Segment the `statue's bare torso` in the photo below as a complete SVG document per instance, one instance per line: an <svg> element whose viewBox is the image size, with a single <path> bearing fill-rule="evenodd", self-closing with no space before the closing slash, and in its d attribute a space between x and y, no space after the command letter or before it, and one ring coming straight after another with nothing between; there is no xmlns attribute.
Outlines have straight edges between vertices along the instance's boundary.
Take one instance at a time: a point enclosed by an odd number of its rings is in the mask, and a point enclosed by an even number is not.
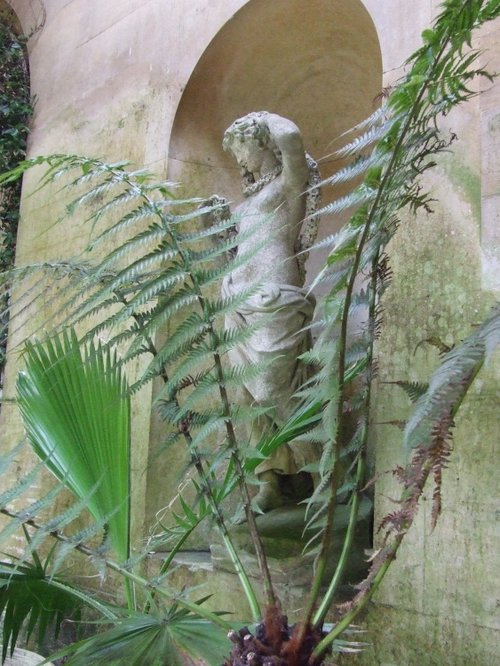
<svg viewBox="0 0 500 666"><path fill-rule="evenodd" d="M305 212L305 202L304 193L306 182L301 183L301 187L291 187L285 182L286 174L282 174L266 185L262 190L251 195L234 209L238 220L238 230L241 240L238 244L238 253L244 255L250 254L258 247L258 251L241 267L235 269L232 274L233 284L244 288L253 282L263 280L280 284L287 284L302 287L301 280L295 255L298 237Z"/></svg>

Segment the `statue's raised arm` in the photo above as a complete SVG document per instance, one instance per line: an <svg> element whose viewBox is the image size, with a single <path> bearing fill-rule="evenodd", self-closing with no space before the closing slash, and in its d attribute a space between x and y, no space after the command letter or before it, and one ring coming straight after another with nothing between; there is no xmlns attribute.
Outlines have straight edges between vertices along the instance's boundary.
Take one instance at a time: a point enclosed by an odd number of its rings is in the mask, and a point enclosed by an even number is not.
<svg viewBox="0 0 500 666"><path fill-rule="evenodd" d="M303 193L307 186L309 175L309 169L304 148L302 137L298 127L291 121L278 115L272 113L262 112L264 116L263 120L268 125L271 141L271 145L281 161L284 185L298 189L299 194Z"/></svg>

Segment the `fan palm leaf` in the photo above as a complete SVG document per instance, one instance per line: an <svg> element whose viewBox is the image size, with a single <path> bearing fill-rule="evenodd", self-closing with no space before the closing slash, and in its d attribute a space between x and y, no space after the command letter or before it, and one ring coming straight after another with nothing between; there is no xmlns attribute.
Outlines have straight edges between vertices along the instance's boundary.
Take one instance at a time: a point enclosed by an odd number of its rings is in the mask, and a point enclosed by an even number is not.
<svg viewBox="0 0 500 666"><path fill-rule="evenodd" d="M35 452L60 481L65 484L78 498L87 498L88 509L97 521L107 523L111 542L120 558L126 560L129 554L129 431L130 411L125 382L112 354L98 346L90 345L81 350L75 332L65 332L42 343L28 343L25 356L26 368L18 377L18 401L29 440Z"/></svg>
<svg viewBox="0 0 500 666"><path fill-rule="evenodd" d="M226 633L218 627L183 610L174 605L169 611L163 614L158 611L147 613L134 613L123 619L118 619L111 628L90 638L73 645L53 656L52 658L70 654L67 666L108 666L126 663L131 666L185 666L187 655L197 658L202 657L207 666L220 666L228 646Z"/></svg>
<svg viewBox="0 0 500 666"><path fill-rule="evenodd" d="M28 640L36 628L37 639L40 644L51 627L56 638L58 634L62 620L70 617L79 618L80 600L67 588L63 589L57 585L58 580L50 577L39 559L35 557L33 563L18 563L0 562L0 616L3 612L2 645L2 663L4 662L10 649L12 655L22 629L26 627L26 636Z"/></svg>

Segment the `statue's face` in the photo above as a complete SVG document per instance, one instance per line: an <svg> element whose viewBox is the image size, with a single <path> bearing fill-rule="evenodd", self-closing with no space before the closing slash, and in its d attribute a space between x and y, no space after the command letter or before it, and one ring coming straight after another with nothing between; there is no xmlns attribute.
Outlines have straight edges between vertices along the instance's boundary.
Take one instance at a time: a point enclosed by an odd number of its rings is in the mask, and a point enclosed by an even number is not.
<svg viewBox="0 0 500 666"><path fill-rule="evenodd" d="M259 173L263 163L265 153L265 149L262 148L255 139L249 137L242 140L244 141L237 140L232 143L230 149L238 164L241 168L251 173Z"/></svg>

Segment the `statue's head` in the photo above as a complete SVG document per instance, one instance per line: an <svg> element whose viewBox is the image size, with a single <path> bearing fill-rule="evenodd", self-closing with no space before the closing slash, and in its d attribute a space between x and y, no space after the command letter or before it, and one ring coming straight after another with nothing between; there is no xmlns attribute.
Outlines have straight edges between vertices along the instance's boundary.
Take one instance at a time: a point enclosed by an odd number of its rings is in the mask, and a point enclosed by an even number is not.
<svg viewBox="0 0 500 666"><path fill-rule="evenodd" d="M264 153L269 152L273 155L278 164L282 163L281 154L272 137L267 121L267 111L250 113L234 121L224 134L223 143L224 150L231 152L243 170L243 175L251 181L250 173L259 170L259 163L262 163Z"/></svg>
<svg viewBox="0 0 500 666"><path fill-rule="evenodd" d="M270 133L266 118L268 112L262 111L260 112L252 112L234 121L224 133L223 144L224 150L230 150L235 143L249 141L254 142L261 148L268 148L271 140Z"/></svg>

